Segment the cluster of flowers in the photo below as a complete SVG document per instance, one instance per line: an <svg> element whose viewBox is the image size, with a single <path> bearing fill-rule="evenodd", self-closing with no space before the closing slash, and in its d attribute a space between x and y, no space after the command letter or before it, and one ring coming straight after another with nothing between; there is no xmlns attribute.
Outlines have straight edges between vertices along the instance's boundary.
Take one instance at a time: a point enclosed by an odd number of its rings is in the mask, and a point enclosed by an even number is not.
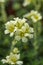
<svg viewBox="0 0 43 65"><path fill-rule="evenodd" d="M24 15L25 18L30 19L35 23L36 22L42 19L42 17L40 13L38 13L38 11L31 10L31 12Z"/></svg>
<svg viewBox="0 0 43 65"><path fill-rule="evenodd" d="M32 10L30 13L26 14L25 14L23 19L17 18L19 17L15 18L14 19L14 20L9 21L6 23L5 24L5 30L6 28L5 32L4 30L5 34L10 34L10 37L13 37L14 35L14 40L18 41L22 41L24 43L28 42L28 39L33 38L33 35L34 31L32 27L30 27L29 23L28 25L27 19L29 19L31 19L34 23L40 20L41 18L42 20L42 16L40 15L41 14L36 11ZM13 48L15 49L9 54L10 55L5 57L7 58L0 60L4 63L7 63L13 65L17 65L15 64L22 65L23 63L24 62L20 61L20 54L18 49L17 48ZM28 18L26 19L24 18Z"/></svg>
<svg viewBox="0 0 43 65"><path fill-rule="evenodd" d="M5 24L5 29L6 27L5 34L11 33L10 34L11 38L13 36L16 38L14 39L18 41L22 40L22 42L27 42L28 40L28 38L32 38L33 36L33 32L34 32L33 28L29 26L29 24L25 21L27 20L23 18L23 19L18 18L14 18L14 21L10 21Z"/></svg>
<svg viewBox="0 0 43 65"><path fill-rule="evenodd" d="M17 18L19 17L15 18L13 19L15 20L7 21L9 22L5 23L5 27L6 29L5 32L4 30L5 34L10 34L10 37L13 37L14 35L14 40L19 41L20 41L20 40L24 43L28 42L28 39L33 38L33 35L34 31L32 27L30 27L30 26L27 22L27 19L30 19L35 23L36 22L42 19L42 16L40 15L41 14L36 11L32 10L31 12L26 14L22 17L25 17L23 19ZM20 52L19 54L20 50L19 52L18 48L14 48L12 52L7 56L5 57L7 58L0 60L4 63L7 63L13 65L17 65L15 64L19 65L22 65L23 63L24 62L20 61ZM24 6L25 6L29 5L32 1L33 0L24 0L23 5ZM0 2L5 2L5 0L0 0ZM26 18L27 18L26 20L25 18Z"/></svg>
<svg viewBox="0 0 43 65"><path fill-rule="evenodd" d="M13 65L17 64L18 65L22 65L23 63L24 62L20 61L20 52L19 54L20 50L19 52L18 48L14 48L12 52L11 51L10 55L6 56L6 59L4 59L0 60L4 63L3 64L5 63Z"/></svg>

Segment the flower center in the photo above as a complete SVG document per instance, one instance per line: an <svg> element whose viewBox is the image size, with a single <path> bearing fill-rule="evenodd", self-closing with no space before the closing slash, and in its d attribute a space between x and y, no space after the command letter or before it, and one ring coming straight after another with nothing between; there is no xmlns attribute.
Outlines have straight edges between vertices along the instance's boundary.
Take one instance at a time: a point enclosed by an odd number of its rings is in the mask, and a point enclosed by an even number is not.
<svg viewBox="0 0 43 65"><path fill-rule="evenodd" d="M17 58L13 56L12 58L11 56L11 62L12 60L15 64L17 60Z"/></svg>
<svg viewBox="0 0 43 65"><path fill-rule="evenodd" d="M22 33L21 31L20 36L23 37L25 33L23 31Z"/></svg>
<svg viewBox="0 0 43 65"><path fill-rule="evenodd" d="M16 26L20 29L21 28L23 24L18 22L17 22Z"/></svg>
<svg viewBox="0 0 43 65"><path fill-rule="evenodd" d="M10 25L9 27L9 31L12 32L14 31L14 25Z"/></svg>
<svg viewBox="0 0 43 65"><path fill-rule="evenodd" d="M35 16L35 19L38 19L38 16Z"/></svg>

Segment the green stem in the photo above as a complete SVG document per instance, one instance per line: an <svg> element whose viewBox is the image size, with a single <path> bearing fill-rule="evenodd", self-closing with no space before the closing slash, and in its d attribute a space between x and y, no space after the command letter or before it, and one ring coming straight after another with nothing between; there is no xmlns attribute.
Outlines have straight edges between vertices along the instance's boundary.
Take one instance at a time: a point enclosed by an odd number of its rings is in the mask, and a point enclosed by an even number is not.
<svg viewBox="0 0 43 65"><path fill-rule="evenodd" d="M34 48L37 52L38 46L38 44L37 33L38 35L37 31L38 27L37 29L37 23L36 23L33 25L34 29L34 42L33 46L34 44Z"/></svg>
<svg viewBox="0 0 43 65"><path fill-rule="evenodd" d="M16 40L13 40L11 46L10 53L14 48L14 47L17 42Z"/></svg>
<svg viewBox="0 0 43 65"><path fill-rule="evenodd" d="M41 4L41 0L33 0L33 3L35 7L35 10L39 11ZM38 5L37 3L38 1Z"/></svg>
<svg viewBox="0 0 43 65"><path fill-rule="evenodd" d="M34 27L34 46L35 50L38 50L39 46L39 39L41 31L41 22L38 21L38 22L33 25Z"/></svg>
<svg viewBox="0 0 43 65"><path fill-rule="evenodd" d="M6 22L7 20L7 16L5 10L5 3L4 2L0 2L1 10L1 17L3 22Z"/></svg>

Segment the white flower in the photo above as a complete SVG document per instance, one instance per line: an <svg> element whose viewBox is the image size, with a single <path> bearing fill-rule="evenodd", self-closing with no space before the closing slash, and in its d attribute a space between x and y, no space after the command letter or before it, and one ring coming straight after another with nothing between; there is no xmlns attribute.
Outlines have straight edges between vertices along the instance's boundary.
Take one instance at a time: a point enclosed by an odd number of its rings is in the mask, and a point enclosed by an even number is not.
<svg viewBox="0 0 43 65"><path fill-rule="evenodd" d="M4 59L0 60L4 63L13 64L11 65L15 64L14 65L16 64L21 65L24 63L18 59L20 59L20 54L16 54L10 53L10 55L5 58L7 59Z"/></svg>
<svg viewBox="0 0 43 65"><path fill-rule="evenodd" d="M34 30L31 26L30 28L30 32L33 33L34 33Z"/></svg>
<svg viewBox="0 0 43 65"><path fill-rule="evenodd" d="M23 26L26 21L26 19L22 18L24 19L21 19L17 17L18 18L14 18L14 21L10 21L5 24L5 29L6 27L5 34L11 33L10 34L11 38L14 34L16 30L17 32L18 28L20 30L22 26Z"/></svg>
<svg viewBox="0 0 43 65"><path fill-rule="evenodd" d="M33 34L28 34L28 35L30 39L33 38Z"/></svg>
<svg viewBox="0 0 43 65"><path fill-rule="evenodd" d="M41 14L36 11L32 10L31 12L24 15L25 18L32 19L33 22L36 22L42 19L42 18Z"/></svg>
<svg viewBox="0 0 43 65"><path fill-rule="evenodd" d="M6 27L5 34L11 33L10 34L10 36L14 36L12 35L16 36L14 37L16 41L18 41L22 40L22 42L26 42L28 41L27 37L31 37L29 36L32 32L33 34L33 27L32 29L26 21L27 21L25 18L21 19L17 17L18 18L14 18L14 21L7 22L5 25ZM26 41L24 41L24 40L25 40Z"/></svg>
<svg viewBox="0 0 43 65"><path fill-rule="evenodd" d="M26 6L30 4L32 0L24 0L23 5L24 6Z"/></svg>
<svg viewBox="0 0 43 65"><path fill-rule="evenodd" d="M5 0L0 0L0 2L5 2Z"/></svg>
<svg viewBox="0 0 43 65"><path fill-rule="evenodd" d="M0 60L4 63L2 64L6 63L6 60L5 59Z"/></svg>
<svg viewBox="0 0 43 65"><path fill-rule="evenodd" d="M27 24L29 23L25 23L23 27L22 25L22 27L19 31L19 34L17 31L17 34L15 36L15 40L19 41L22 40L22 42L26 43L28 41L28 37L31 37L29 36L34 34L30 34L34 32L33 29L34 28L32 28Z"/></svg>
<svg viewBox="0 0 43 65"><path fill-rule="evenodd" d="M21 19L17 17L18 18L14 18L15 22L15 26L19 29L21 29L21 28L24 24L26 21L26 19L25 18Z"/></svg>
<svg viewBox="0 0 43 65"><path fill-rule="evenodd" d="M36 22L42 19L42 16L38 13L32 16L31 15L31 19L34 21L32 22Z"/></svg>
<svg viewBox="0 0 43 65"><path fill-rule="evenodd" d="M12 42L12 45L15 45L17 42L18 41L14 39Z"/></svg>
<svg viewBox="0 0 43 65"><path fill-rule="evenodd" d="M18 35L16 35L15 38L15 40L20 41L21 37Z"/></svg>
<svg viewBox="0 0 43 65"><path fill-rule="evenodd" d="M17 54L18 53L19 53L18 47L17 49L16 46L13 50L13 53Z"/></svg>
<svg viewBox="0 0 43 65"><path fill-rule="evenodd" d="M28 40L28 38L24 37L22 37L22 42L26 43Z"/></svg>
<svg viewBox="0 0 43 65"><path fill-rule="evenodd" d="M5 25L6 28L5 33L6 34L10 33L10 36L13 36L15 31L16 31L17 28L15 27L14 22L15 21L9 21L11 22L7 22Z"/></svg>

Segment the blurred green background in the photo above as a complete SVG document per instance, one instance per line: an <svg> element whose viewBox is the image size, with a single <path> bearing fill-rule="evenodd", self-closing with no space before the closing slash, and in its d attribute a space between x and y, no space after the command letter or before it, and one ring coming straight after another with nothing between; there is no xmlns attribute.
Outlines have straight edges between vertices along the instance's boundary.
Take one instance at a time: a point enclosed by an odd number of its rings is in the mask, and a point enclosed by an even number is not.
<svg viewBox="0 0 43 65"><path fill-rule="evenodd" d="M4 27L5 22L6 22L13 19L14 17L18 17L22 18L24 14L25 14L31 11L31 10L35 10L35 6L32 2L30 5L29 5L25 7L22 5L24 1L25 0L5 0L5 2L0 2L0 65L6 65L8 64L3 64L1 61L1 59L5 58L5 56L9 54L10 48L13 38L10 38L9 35L6 35L4 34L5 26ZM21 50L21 59L23 60L24 64L22 65L43 65L43 0L34 0L32 0L37 2L36 5L37 8L36 9L37 10L41 13L42 17L42 20L41 20L39 25L38 25L37 29L39 26L39 29L40 31L39 30L37 34L39 34L37 40L35 40L39 42L37 44L38 48L37 51L36 49L35 51L32 45L33 41L33 39L31 40L29 40L29 44L27 44L27 47L25 43L24 46L21 44L18 45L20 50ZM38 3L40 1L40 5L39 3L40 7L38 10ZM40 34L38 33L40 32Z"/></svg>

